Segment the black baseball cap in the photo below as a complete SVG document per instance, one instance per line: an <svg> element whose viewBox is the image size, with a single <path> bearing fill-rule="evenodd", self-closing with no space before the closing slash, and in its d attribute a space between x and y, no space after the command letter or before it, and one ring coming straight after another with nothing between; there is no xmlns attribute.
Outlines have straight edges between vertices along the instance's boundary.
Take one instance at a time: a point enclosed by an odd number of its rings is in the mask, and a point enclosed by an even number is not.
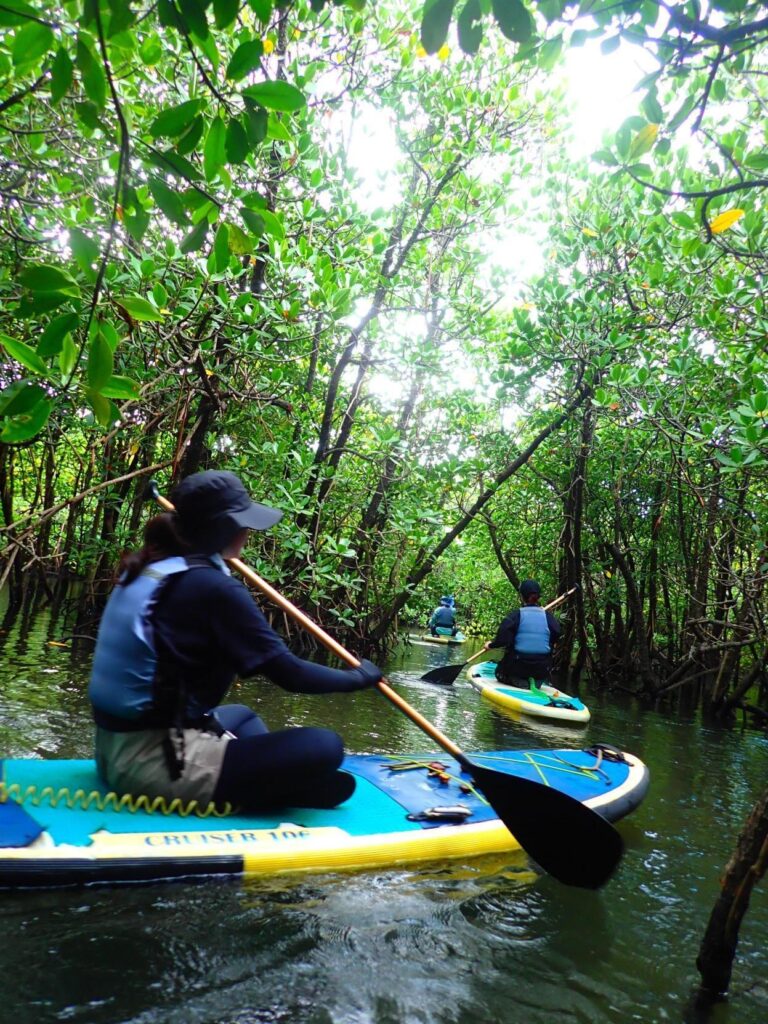
<svg viewBox="0 0 768 1024"><path fill-rule="evenodd" d="M264 530L276 524L283 517L281 511L254 501L250 497L239 477L230 471L218 470L209 470L189 475L175 487L170 497L176 509L180 533L201 553L213 553L222 549L241 529Z"/></svg>
<svg viewBox="0 0 768 1024"><path fill-rule="evenodd" d="M521 596L525 599L531 596L540 596L541 592L541 588L538 582L532 579L526 579L521 584L519 589Z"/></svg>

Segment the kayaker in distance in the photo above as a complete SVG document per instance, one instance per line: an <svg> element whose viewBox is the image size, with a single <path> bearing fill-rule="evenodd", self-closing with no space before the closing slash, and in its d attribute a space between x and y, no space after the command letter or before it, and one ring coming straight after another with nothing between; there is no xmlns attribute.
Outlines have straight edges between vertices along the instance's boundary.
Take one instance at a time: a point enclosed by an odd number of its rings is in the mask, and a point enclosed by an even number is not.
<svg viewBox="0 0 768 1024"><path fill-rule="evenodd" d="M528 682L531 678L536 682L547 681L550 675L553 649L562 634L560 624L553 614L540 607L541 589L537 581L528 578L521 583L520 590L523 606L509 614L501 623L494 638L485 645L485 649L504 647L506 651L496 667L496 679L505 684L519 685L520 681Z"/></svg>
<svg viewBox="0 0 768 1024"><path fill-rule="evenodd" d="M434 610L429 620L428 625L431 634L434 636L439 636L438 627L451 631L451 635L455 636L458 631L456 624L456 614L452 603L452 598L446 596L440 597L440 603Z"/></svg>
<svg viewBox="0 0 768 1024"><path fill-rule="evenodd" d="M96 727L96 762L103 781L115 792L234 806L248 812L287 806L333 807L350 797L356 785L352 775L339 771L344 753L342 737L329 729L310 727L270 730L247 705L220 705L235 678L262 674L284 689L300 693L350 692L375 685L383 676L377 666L365 660L355 669L339 670L300 659L292 654L281 637L273 630L244 585L233 578L223 559L239 557L250 530L265 530L279 521L282 512L252 501L237 475L224 471L206 471L186 477L171 494L177 512L158 515L146 525L143 548L124 559L120 579L107 604L99 627L89 691Z"/></svg>

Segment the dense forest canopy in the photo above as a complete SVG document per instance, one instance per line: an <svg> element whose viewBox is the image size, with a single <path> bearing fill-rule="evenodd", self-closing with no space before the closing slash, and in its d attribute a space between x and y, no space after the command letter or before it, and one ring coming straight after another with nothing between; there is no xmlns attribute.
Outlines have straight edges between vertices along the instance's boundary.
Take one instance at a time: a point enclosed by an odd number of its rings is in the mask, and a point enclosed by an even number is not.
<svg viewBox="0 0 768 1024"><path fill-rule="evenodd" d="M537 574L548 595L581 584L569 614L562 663L574 688L585 667L596 680L656 696L704 686L707 704L722 715L743 704L757 713L765 682L766 325L768 28L764 4L730 0L707 5L503 0L274 3L270 0L89 0L58 5L5 0L0 3L0 470L2 581L14 593L53 593L62 580L76 580L85 605L98 609L122 548L137 544L152 476L165 491L179 477L203 467L233 468L256 495L287 512L278 528L252 540L247 557L254 567L356 649L388 645L404 622L422 623L440 592L455 592L463 625L484 635L510 606L520 577ZM568 95L558 68L569 47L642 47L653 68L637 86L636 109L588 160L568 157ZM534 276L508 242L517 232L540 245L542 270Z"/></svg>

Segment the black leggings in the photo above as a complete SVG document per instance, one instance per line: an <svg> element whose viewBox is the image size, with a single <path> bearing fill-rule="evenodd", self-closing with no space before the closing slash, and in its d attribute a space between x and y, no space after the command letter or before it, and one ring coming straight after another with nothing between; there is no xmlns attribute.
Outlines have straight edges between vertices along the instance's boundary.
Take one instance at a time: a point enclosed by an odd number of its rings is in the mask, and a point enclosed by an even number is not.
<svg viewBox="0 0 768 1024"><path fill-rule="evenodd" d="M339 735L330 730L314 727L289 728L270 732L262 720L249 708L243 705L224 705L216 708L216 717L223 727L237 737L228 743L213 800L220 806L227 802L247 811L271 810L286 806L333 807L350 796L355 788L354 777L339 770L344 754L343 741Z"/></svg>
<svg viewBox="0 0 768 1024"><path fill-rule="evenodd" d="M551 656L547 655L535 656L511 656L507 655L498 663L495 673L497 679L505 685L519 685L522 680L526 685L532 677L536 682L549 682L551 671Z"/></svg>

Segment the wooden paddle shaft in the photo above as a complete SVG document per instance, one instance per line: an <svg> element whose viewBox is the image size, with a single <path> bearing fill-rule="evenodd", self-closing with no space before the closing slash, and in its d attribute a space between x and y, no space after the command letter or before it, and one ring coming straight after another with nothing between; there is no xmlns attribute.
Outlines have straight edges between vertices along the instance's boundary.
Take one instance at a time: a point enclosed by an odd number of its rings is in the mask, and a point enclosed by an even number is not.
<svg viewBox="0 0 768 1024"><path fill-rule="evenodd" d="M262 578L238 558L227 560L242 576L251 582L284 611L290 615L327 648L352 667L359 667L360 661L300 610ZM461 751L454 743L410 705L382 679L376 685L382 694L446 751L461 761L465 760Z"/></svg>
<svg viewBox="0 0 768 1024"><path fill-rule="evenodd" d="M253 570L238 558L227 559L230 565L309 632L327 648L352 667L359 667L360 661ZM446 751L463 763L467 760L459 748L435 726L413 708L382 679L376 685L382 694ZM167 511L175 511L173 504L157 492L155 496L159 504Z"/></svg>
<svg viewBox="0 0 768 1024"><path fill-rule="evenodd" d="M574 586L567 591L543 607L545 611L549 610L558 605L564 601L579 589L578 586Z"/></svg>

